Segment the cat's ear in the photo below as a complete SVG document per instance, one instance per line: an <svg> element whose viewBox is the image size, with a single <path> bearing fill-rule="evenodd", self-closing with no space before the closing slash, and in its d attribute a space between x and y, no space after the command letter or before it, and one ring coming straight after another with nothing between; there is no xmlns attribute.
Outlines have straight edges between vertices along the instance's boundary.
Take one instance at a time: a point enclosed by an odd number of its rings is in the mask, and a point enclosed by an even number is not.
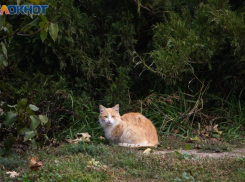
<svg viewBox="0 0 245 182"><path fill-rule="evenodd" d="M99 105L100 114L101 112L102 114L105 110L105 107L103 105Z"/></svg>
<svg viewBox="0 0 245 182"><path fill-rule="evenodd" d="M113 109L118 112L119 112L119 104L118 104L114 106Z"/></svg>

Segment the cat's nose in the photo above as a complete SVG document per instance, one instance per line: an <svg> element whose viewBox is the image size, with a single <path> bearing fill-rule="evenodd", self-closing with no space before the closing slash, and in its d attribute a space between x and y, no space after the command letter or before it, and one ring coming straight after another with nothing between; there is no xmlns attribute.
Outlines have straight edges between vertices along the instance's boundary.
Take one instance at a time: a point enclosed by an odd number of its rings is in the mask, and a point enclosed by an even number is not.
<svg viewBox="0 0 245 182"><path fill-rule="evenodd" d="M109 125L111 122L109 119L108 121Z"/></svg>

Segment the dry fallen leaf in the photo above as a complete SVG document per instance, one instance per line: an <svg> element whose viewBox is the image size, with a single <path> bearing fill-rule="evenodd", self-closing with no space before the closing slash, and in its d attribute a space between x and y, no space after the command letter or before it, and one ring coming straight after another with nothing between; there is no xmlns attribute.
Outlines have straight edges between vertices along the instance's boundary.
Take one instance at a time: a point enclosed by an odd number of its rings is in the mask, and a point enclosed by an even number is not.
<svg viewBox="0 0 245 182"><path fill-rule="evenodd" d="M104 165L99 161L96 161L93 157L88 163L88 167L94 169L99 170L97 169L101 169L105 170L109 168L108 166Z"/></svg>
<svg viewBox="0 0 245 182"><path fill-rule="evenodd" d="M200 138L199 140L198 136L193 137L195 138L189 138L193 141L200 141Z"/></svg>
<svg viewBox="0 0 245 182"><path fill-rule="evenodd" d="M216 138L210 138L210 140L214 142L218 142L218 139Z"/></svg>
<svg viewBox="0 0 245 182"><path fill-rule="evenodd" d="M179 133L179 130L175 129L174 132L175 134Z"/></svg>
<svg viewBox="0 0 245 182"><path fill-rule="evenodd" d="M153 150L150 148L148 148L144 150L143 154L151 154L149 153Z"/></svg>
<svg viewBox="0 0 245 182"><path fill-rule="evenodd" d="M87 133L77 133L77 139L81 139L83 140L81 141L90 142L90 137L92 136Z"/></svg>
<svg viewBox="0 0 245 182"><path fill-rule="evenodd" d="M31 158L30 161L29 165L28 165L31 170L32 171L36 171L41 167L43 166L43 162L42 161L38 161L37 163L38 156L35 156Z"/></svg>
<svg viewBox="0 0 245 182"><path fill-rule="evenodd" d="M213 128L213 130L219 134L222 134L222 131L219 131L218 128L218 124L216 124Z"/></svg>
<svg viewBox="0 0 245 182"><path fill-rule="evenodd" d="M66 142L70 143L74 143L76 142L72 139L64 139Z"/></svg>
<svg viewBox="0 0 245 182"><path fill-rule="evenodd" d="M204 136L209 137L209 133L205 133L207 134L204 134Z"/></svg>
<svg viewBox="0 0 245 182"><path fill-rule="evenodd" d="M167 146L166 149L169 150L172 148L169 146Z"/></svg>
<svg viewBox="0 0 245 182"><path fill-rule="evenodd" d="M10 174L10 177L13 178L14 178L20 175L20 174L14 171L7 171L6 174Z"/></svg>
<svg viewBox="0 0 245 182"><path fill-rule="evenodd" d="M102 136L98 137L103 140L104 140L106 139Z"/></svg>
<svg viewBox="0 0 245 182"><path fill-rule="evenodd" d="M77 139L65 139L65 141L71 144L76 144L80 142L80 141L89 142L90 142L90 138L91 136L87 133L77 133L76 138Z"/></svg>
<svg viewBox="0 0 245 182"><path fill-rule="evenodd" d="M102 165L101 164L98 160L97 162L93 157L88 163L89 166L93 166L91 165L96 166L98 167Z"/></svg>

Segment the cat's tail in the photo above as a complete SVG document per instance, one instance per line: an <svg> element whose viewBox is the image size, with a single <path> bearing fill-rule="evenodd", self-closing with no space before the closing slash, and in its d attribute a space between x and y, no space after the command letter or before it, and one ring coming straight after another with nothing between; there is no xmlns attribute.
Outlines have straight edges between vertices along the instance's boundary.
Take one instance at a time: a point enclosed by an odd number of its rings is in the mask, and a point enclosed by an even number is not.
<svg viewBox="0 0 245 182"><path fill-rule="evenodd" d="M155 147L156 149L157 145L149 144L137 144L123 143L118 143L118 146L125 147L134 148L149 147Z"/></svg>

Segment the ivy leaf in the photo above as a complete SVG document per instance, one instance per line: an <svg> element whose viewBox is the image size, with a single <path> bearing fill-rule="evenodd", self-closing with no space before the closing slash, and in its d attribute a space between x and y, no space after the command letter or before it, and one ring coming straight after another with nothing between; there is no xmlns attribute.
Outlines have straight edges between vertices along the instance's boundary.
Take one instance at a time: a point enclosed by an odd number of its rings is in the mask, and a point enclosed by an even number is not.
<svg viewBox="0 0 245 182"><path fill-rule="evenodd" d="M30 110L37 111L40 109L34 105L30 104L29 107L32 109Z"/></svg>
<svg viewBox="0 0 245 182"><path fill-rule="evenodd" d="M42 124L45 124L50 120L46 117L48 116L43 115L39 115L39 119L40 119Z"/></svg>
<svg viewBox="0 0 245 182"><path fill-rule="evenodd" d="M6 116L5 118L4 125L8 127L12 125L17 119L17 114L16 114L11 111L9 111Z"/></svg>
<svg viewBox="0 0 245 182"><path fill-rule="evenodd" d="M29 132L25 132L24 141L24 142L34 137L37 133L37 131L27 131Z"/></svg>
<svg viewBox="0 0 245 182"><path fill-rule="evenodd" d="M49 28L49 33L53 40L55 41L58 35L59 27L58 29L58 24L52 23L50 23Z"/></svg>
<svg viewBox="0 0 245 182"><path fill-rule="evenodd" d="M40 120L37 116L33 115L35 116L30 116L31 121L30 126L30 130L35 130L41 122L40 121Z"/></svg>

